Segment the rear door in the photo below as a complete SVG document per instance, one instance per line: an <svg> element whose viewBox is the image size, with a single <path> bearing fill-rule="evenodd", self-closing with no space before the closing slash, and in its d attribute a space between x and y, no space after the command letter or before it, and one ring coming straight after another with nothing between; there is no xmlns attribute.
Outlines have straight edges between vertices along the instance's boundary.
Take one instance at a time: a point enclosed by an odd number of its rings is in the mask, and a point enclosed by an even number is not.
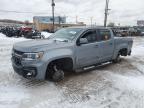
<svg viewBox="0 0 144 108"><path fill-rule="evenodd" d="M102 62L112 59L114 47L114 40L112 36L111 35L111 31L108 29L98 29L97 31L99 39L100 44L98 45L100 45L99 48L100 46L101 57L100 57Z"/></svg>

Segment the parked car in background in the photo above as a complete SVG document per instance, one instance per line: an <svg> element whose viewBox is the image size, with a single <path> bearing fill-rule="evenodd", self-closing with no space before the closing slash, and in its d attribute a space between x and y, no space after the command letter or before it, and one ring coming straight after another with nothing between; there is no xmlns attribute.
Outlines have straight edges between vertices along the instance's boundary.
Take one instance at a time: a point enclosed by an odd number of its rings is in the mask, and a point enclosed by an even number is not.
<svg viewBox="0 0 144 108"><path fill-rule="evenodd" d="M144 36L144 29L141 29L141 34L139 35Z"/></svg>
<svg viewBox="0 0 144 108"><path fill-rule="evenodd" d="M18 27L8 26L6 27L2 27L0 28L0 32L4 34L8 37L23 37L31 39L42 39L45 37L41 34L42 33L38 31L33 29L34 28L28 27Z"/></svg>

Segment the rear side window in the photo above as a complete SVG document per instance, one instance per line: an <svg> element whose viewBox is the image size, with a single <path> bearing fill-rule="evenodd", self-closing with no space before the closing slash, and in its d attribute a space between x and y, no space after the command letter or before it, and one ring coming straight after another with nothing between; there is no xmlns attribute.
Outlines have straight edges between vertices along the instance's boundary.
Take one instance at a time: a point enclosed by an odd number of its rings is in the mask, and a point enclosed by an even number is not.
<svg viewBox="0 0 144 108"><path fill-rule="evenodd" d="M105 41L110 39L111 38L111 34L110 30L105 29L102 29L98 30L99 37L101 41Z"/></svg>
<svg viewBox="0 0 144 108"><path fill-rule="evenodd" d="M87 32L80 38L86 38L88 41L88 43L92 43L97 41L96 31L95 30L91 30Z"/></svg>

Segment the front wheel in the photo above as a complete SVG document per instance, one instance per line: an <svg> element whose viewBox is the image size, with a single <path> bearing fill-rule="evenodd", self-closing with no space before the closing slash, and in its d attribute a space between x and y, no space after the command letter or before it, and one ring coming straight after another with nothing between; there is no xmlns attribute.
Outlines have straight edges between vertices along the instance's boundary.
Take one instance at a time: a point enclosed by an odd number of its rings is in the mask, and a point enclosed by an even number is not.
<svg viewBox="0 0 144 108"><path fill-rule="evenodd" d="M47 72L47 77L51 79L52 81L57 82L58 82L64 79L64 71L60 68L61 67L56 64L53 64L48 67L49 68Z"/></svg>

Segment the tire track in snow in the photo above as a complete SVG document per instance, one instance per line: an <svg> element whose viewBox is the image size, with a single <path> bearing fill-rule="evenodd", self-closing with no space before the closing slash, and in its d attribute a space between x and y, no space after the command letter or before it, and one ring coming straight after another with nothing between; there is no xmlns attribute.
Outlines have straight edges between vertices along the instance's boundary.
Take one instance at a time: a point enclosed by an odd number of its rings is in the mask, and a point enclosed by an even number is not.
<svg viewBox="0 0 144 108"><path fill-rule="evenodd" d="M144 58L141 58L141 59L137 57L132 57L132 59L129 59L129 63L131 63L133 67L135 67L140 73L144 75L144 61L142 61Z"/></svg>

